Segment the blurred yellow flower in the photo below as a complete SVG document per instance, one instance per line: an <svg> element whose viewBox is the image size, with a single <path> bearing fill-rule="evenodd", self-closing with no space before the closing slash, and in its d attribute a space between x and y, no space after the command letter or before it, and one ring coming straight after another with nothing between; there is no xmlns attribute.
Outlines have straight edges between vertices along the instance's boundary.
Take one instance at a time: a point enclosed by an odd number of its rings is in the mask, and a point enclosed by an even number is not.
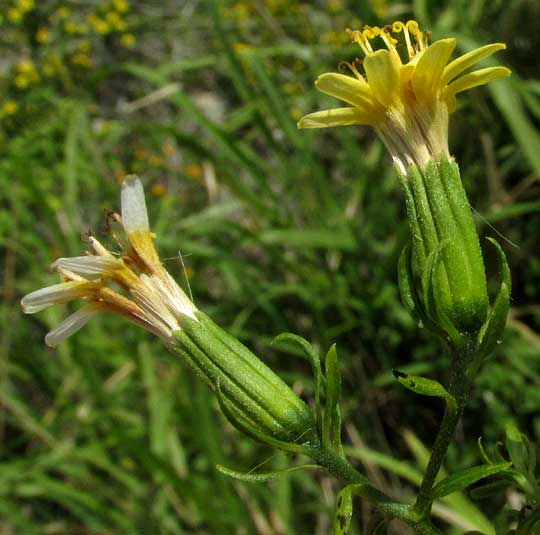
<svg viewBox="0 0 540 535"><path fill-rule="evenodd" d="M328 3L328 8L330 11L335 13L343 10L344 8L343 1L341 0L329 0Z"/></svg>
<svg viewBox="0 0 540 535"><path fill-rule="evenodd" d="M31 73L36 71L35 67L32 61L30 60L25 59L20 61L17 65L17 70L21 73Z"/></svg>
<svg viewBox="0 0 540 535"><path fill-rule="evenodd" d="M30 84L30 83L26 76L22 75L19 75L15 77L15 85L20 89L26 89Z"/></svg>
<svg viewBox="0 0 540 535"><path fill-rule="evenodd" d="M92 47L92 45L91 41L86 39L79 42L78 49L79 47L79 51L89 53Z"/></svg>
<svg viewBox="0 0 540 535"><path fill-rule="evenodd" d="M47 62L43 65L42 70L43 74L47 77L51 78L52 77L56 74L56 69L55 65L49 62Z"/></svg>
<svg viewBox="0 0 540 535"><path fill-rule="evenodd" d="M72 56L71 61L72 64L87 68L89 68L93 66L93 62L92 60L86 53L82 52L77 52Z"/></svg>
<svg viewBox="0 0 540 535"><path fill-rule="evenodd" d="M78 24L71 20L69 20L65 22L64 26L64 30L69 34L74 34L78 33Z"/></svg>
<svg viewBox="0 0 540 535"><path fill-rule="evenodd" d="M165 141L162 146L162 150L164 154L168 157L170 157L174 155L176 151L175 152L175 147L173 143L170 141Z"/></svg>
<svg viewBox="0 0 540 535"><path fill-rule="evenodd" d="M240 42L236 42L233 46L235 51L240 54L245 53L249 53L253 48L251 44Z"/></svg>
<svg viewBox="0 0 540 535"><path fill-rule="evenodd" d="M118 169L115 172L115 177L118 183L118 184L122 184L127 174L124 170Z"/></svg>
<svg viewBox="0 0 540 535"><path fill-rule="evenodd" d="M3 103L2 110L6 115L13 115L18 109L18 105L15 101L11 100L8 100Z"/></svg>
<svg viewBox="0 0 540 535"><path fill-rule="evenodd" d="M136 39L134 34L130 33L126 33L122 35L120 40L121 40L122 45L128 48L132 48L136 43Z"/></svg>
<svg viewBox="0 0 540 535"><path fill-rule="evenodd" d="M9 8L7 12L7 17L9 21L13 23L17 23L21 22L24 14L22 11L16 8Z"/></svg>
<svg viewBox="0 0 540 535"><path fill-rule="evenodd" d="M70 8L63 6L64 7L60 7L56 12L56 16L61 19L64 19L69 17L71 13L71 12Z"/></svg>
<svg viewBox="0 0 540 535"><path fill-rule="evenodd" d="M87 21L90 25L97 33L101 34L105 34L109 33L111 29L108 23L93 13L86 16Z"/></svg>
<svg viewBox="0 0 540 535"><path fill-rule="evenodd" d="M372 0L371 4L372 4L375 14L380 18L384 18L386 15L388 11L388 1L386 0Z"/></svg>
<svg viewBox="0 0 540 535"><path fill-rule="evenodd" d="M48 41L50 37L50 33L49 29L45 27L40 27L36 33L36 38L37 42L42 43L42 44L47 42Z"/></svg>
<svg viewBox="0 0 540 535"><path fill-rule="evenodd" d="M202 175L202 167L197 164L187 164L184 168L184 172L189 176L192 178L200 178Z"/></svg>
<svg viewBox="0 0 540 535"><path fill-rule="evenodd" d="M113 7L120 13L124 13L128 11L130 7L128 2L125 0L113 0L112 3Z"/></svg>
<svg viewBox="0 0 540 535"><path fill-rule="evenodd" d="M15 78L15 84L18 88L23 89L38 81L40 77L33 62L27 59L23 59L16 65L17 74Z"/></svg>
<svg viewBox="0 0 540 535"><path fill-rule="evenodd" d="M26 12L33 10L35 6L35 4L34 0L17 0L17 5L21 11Z"/></svg>
<svg viewBox="0 0 540 535"><path fill-rule="evenodd" d="M117 12L112 11L106 14L106 20L109 25L113 29L117 31L122 32L127 30L127 23L120 16Z"/></svg>
<svg viewBox="0 0 540 535"><path fill-rule="evenodd" d="M161 197L166 194L166 189L164 185L160 182L155 182L151 187L151 194L157 197Z"/></svg>

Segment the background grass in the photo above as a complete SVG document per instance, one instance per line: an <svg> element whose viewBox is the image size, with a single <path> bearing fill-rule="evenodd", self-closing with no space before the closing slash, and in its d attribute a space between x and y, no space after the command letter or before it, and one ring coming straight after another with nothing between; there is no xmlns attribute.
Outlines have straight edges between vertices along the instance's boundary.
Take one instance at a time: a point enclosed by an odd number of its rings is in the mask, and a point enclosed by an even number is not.
<svg viewBox="0 0 540 535"><path fill-rule="evenodd" d="M216 462L247 471L263 463L266 469L288 466L295 461L242 437L223 420L213 396L153 338L118 318L102 315L54 351L44 348L43 335L63 318L72 306L53 308L36 316L23 317L18 303L23 294L57 280L46 268L56 257L78 255L84 248L79 236L89 228L103 237L104 208L118 209L119 182L126 172L140 173L147 190L150 215L167 268L184 285L187 276L197 305L252 348L309 402L314 397L308 364L286 347L270 347L271 338L285 330L303 335L323 351L336 341L342 364L344 439L349 453L380 487L396 496L411 496L441 416L441 407L395 386L390 371L394 366L444 380L448 362L438 343L414 324L399 301L395 263L408 234L402 201L386 150L367 127L298 132L294 123L302 114L336 104L314 90L313 79L360 53L348 43L344 28L414 17L437 38L456 35L460 52L491 42L506 41L509 49L496 59L514 70L511 78L464 95L451 124L451 150L459 161L481 234L499 238L508 256L514 281L513 307L505 339L481 375L446 466L451 472L479 463L477 436L491 452L511 419L537 443L540 435L540 253L540 74L537 61L539 6L534 0L368 1L297 2L292 0L218 2L200 0L155 2L2 0L0 4L0 230L2 297L0 308L0 533L5 534L239 534L328 535L337 483L324 475L296 473L265 485L236 484L215 472ZM479 503L457 494L437 506L436 514L449 534L475 528L506 534L524 500L514 491ZM355 534L374 520L368 506L358 504ZM490 278L496 284L493 252L484 247Z"/></svg>

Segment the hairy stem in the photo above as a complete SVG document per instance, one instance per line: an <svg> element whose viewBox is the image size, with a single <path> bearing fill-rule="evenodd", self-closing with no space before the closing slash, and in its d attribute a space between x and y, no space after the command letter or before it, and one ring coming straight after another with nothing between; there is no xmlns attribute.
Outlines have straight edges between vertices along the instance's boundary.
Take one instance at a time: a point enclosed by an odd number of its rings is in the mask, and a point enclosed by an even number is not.
<svg viewBox="0 0 540 535"><path fill-rule="evenodd" d="M454 399L447 402L443 419L435 440L428 463L413 510L418 514L419 518L424 518L429 515L433 501L432 490L449 446L453 439L457 427L466 405L469 391L469 381L466 374L466 369L474 350L474 342L468 340L465 345L454 353L452 363L450 383L448 390Z"/></svg>
<svg viewBox="0 0 540 535"><path fill-rule="evenodd" d="M363 496L373 501L377 509L382 513L387 514L394 518L400 519L410 526L420 535L443 535L441 531L432 525L429 519L419 519L415 511L408 505L393 500L385 494L371 485L366 477L360 473L345 459L329 449L317 448L312 451L312 457L318 464L323 466L336 477L349 484L353 484L362 485L365 489L362 493Z"/></svg>

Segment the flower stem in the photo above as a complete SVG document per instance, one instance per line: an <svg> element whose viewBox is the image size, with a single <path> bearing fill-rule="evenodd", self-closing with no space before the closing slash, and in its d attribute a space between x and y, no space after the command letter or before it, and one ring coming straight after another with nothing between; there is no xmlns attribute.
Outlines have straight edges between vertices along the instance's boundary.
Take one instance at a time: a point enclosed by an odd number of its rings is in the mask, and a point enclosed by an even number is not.
<svg viewBox="0 0 540 535"><path fill-rule="evenodd" d="M377 509L381 512L389 515L394 518L400 519L413 528L420 535L442 535L442 532L437 528L433 526L427 518L419 519L415 511L408 505L393 500L388 496L370 484L367 478L350 465L346 459L329 449L325 449L321 447L313 449L311 455L318 464L325 467L331 474L349 484L361 485L364 489L362 496L366 497L374 502Z"/></svg>
<svg viewBox="0 0 540 535"><path fill-rule="evenodd" d="M420 488L415 505L413 509L419 518L426 518L429 514L433 501L432 490L450 444L454 436L456 428L462 415L467 402L470 382L467 377L466 370L474 351L474 342L468 339L463 347L457 350L453 356L450 381L449 392L454 398L447 401L444 416L433 446L430 457Z"/></svg>

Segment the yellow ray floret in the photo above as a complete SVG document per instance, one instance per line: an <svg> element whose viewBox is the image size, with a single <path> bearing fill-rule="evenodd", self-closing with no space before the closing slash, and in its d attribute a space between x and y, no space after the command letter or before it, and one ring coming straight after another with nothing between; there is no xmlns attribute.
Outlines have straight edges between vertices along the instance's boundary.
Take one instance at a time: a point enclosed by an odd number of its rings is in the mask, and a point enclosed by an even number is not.
<svg viewBox="0 0 540 535"><path fill-rule="evenodd" d="M361 124L374 126L396 159L404 164L408 162L423 163L426 154L432 152L447 152L446 142L448 113L454 111L456 94L471 88L508 76L511 72L506 67L493 67L463 74L468 69L483 59L507 47L501 43L487 45L449 61L457 43L454 38L442 39L428 46L428 33L421 31L416 20L405 23L398 21L382 28L366 26L363 31L347 31L353 42L359 45L365 56L363 61L357 60L352 64L346 63L354 76L327 72L318 78L315 85L320 91L344 101L352 107L327 110L306 115L298 123L299 128L319 128L343 125ZM380 40L385 48L376 49L373 45L374 40ZM365 73L362 75L357 66L361 62ZM407 134L413 141L403 139ZM422 145L416 149L417 142Z"/></svg>

